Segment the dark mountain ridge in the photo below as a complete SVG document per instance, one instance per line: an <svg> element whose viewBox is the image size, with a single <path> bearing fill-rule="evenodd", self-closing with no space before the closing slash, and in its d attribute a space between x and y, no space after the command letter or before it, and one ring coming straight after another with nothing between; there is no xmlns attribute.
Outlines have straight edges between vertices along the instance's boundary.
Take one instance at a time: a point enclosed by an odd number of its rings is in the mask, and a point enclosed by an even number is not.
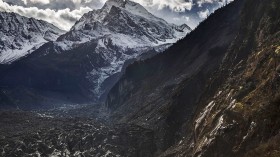
<svg viewBox="0 0 280 157"><path fill-rule="evenodd" d="M279 45L279 14L277 10L280 6L278 1L272 0L268 2L247 0L236 0L227 6L218 10L210 16L185 38L176 43L164 53L147 60L135 63L128 67L125 74L109 93L106 105L110 111L112 120L116 122L134 124L153 129L155 132L158 151L164 151L169 148L162 156L242 156L258 146L258 142L271 138L274 142L279 130L279 118L276 114L279 107L279 74L277 70L279 66L279 58L274 57ZM258 130L264 125L273 125L276 127L264 131ZM268 121L263 123L257 116L261 113L265 113L262 117ZM246 134L252 137L247 139Z"/></svg>
<svg viewBox="0 0 280 157"><path fill-rule="evenodd" d="M112 113L112 118L122 122L136 123L147 127L151 127L158 131L159 148L165 149L175 142L175 134L185 122L191 118L194 112L197 102L201 97L206 88L207 80L218 67L222 60L225 52L238 33L238 29L240 25L239 13L243 6L243 1L237 1L224 8L217 11L186 37L175 44L164 53L150 59L140 62L135 63L127 68L126 73L114 88L110 91L106 104ZM220 51L209 51L217 48ZM127 116L122 116L125 112Z"/></svg>

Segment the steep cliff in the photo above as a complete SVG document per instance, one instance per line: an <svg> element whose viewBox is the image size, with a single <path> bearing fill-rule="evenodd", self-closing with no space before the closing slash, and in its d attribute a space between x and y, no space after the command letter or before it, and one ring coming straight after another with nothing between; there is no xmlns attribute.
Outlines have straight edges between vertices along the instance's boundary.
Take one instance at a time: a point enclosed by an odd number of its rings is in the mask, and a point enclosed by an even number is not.
<svg viewBox="0 0 280 157"><path fill-rule="evenodd" d="M261 1L245 0L237 0L217 11L201 24L184 39L175 44L164 53L146 61L138 62L127 68L126 73L109 94L106 105L111 114L111 119L117 122L135 124L151 128L155 131L158 156L245 156L252 156L256 155L267 156L279 155L279 122L280 118L278 114L279 110L279 39L280 5L278 0Z"/></svg>

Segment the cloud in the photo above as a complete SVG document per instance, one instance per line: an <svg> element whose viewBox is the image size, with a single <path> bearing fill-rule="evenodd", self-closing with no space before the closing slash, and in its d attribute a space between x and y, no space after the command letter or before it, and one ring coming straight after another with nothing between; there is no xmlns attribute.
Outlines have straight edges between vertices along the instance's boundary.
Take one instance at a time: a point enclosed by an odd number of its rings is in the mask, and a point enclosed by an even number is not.
<svg viewBox="0 0 280 157"><path fill-rule="evenodd" d="M210 13L209 9L206 9L206 10L198 12L199 17L202 19L203 19L207 18Z"/></svg>
<svg viewBox="0 0 280 157"><path fill-rule="evenodd" d="M144 6L153 8L157 8L159 10L166 8L168 8L172 10L172 11L179 12L184 12L186 10L191 10L193 5L192 1L187 1L187 2L184 0L132 0L143 5Z"/></svg>
<svg viewBox="0 0 280 157"><path fill-rule="evenodd" d="M43 20L47 21L65 30L69 30L70 27L85 13L93 9L98 9L102 7L107 0L0 0L0 10L5 11L14 12L24 16L37 18ZM179 24L186 23L194 27L202 20L206 18L209 14L221 6L234 0L132 0L142 5L149 11L155 15L166 20L167 21L172 23Z"/></svg>
<svg viewBox="0 0 280 157"><path fill-rule="evenodd" d="M191 17L186 16L183 16L179 17L174 17L173 20L175 21L179 21L183 23L189 22L190 18Z"/></svg>
<svg viewBox="0 0 280 157"><path fill-rule="evenodd" d="M47 4L51 2L48 0L30 0L30 2L35 3ZM28 3L26 2L28 1L24 0L25 3Z"/></svg>
<svg viewBox="0 0 280 157"><path fill-rule="evenodd" d="M139 3L146 7L151 8L156 8L159 10L161 10L165 8L169 8L171 10L175 12L183 12L192 10L193 6L196 6L201 7L204 5L216 3L216 4L223 5L227 3L234 1L232 0L132 0Z"/></svg>
<svg viewBox="0 0 280 157"><path fill-rule="evenodd" d="M96 9L102 7L106 0L2 0L10 4L17 5L25 7L36 7L39 9L48 9L59 10L68 8L71 10L79 9L81 7L88 7L94 9Z"/></svg>
<svg viewBox="0 0 280 157"><path fill-rule="evenodd" d="M204 4L205 4L209 3L207 4L212 3L212 4L215 3L219 3L220 5L224 5L233 1L235 0L197 0L196 2L199 7L200 7Z"/></svg>
<svg viewBox="0 0 280 157"><path fill-rule="evenodd" d="M40 9L46 9L48 8L57 10L62 9L68 8L71 10L76 9L80 7L86 7L86 6L94 9L102 7L102 5L107 1L105 0L3 0L6 2L12 3L16 5L21 5L27 7L36 7ZM178 12L183 12L186 10L191 10L193 4L192 1L180 0L132 0L144 6L149 7L151 7L160 10L164 8L168 8L173 11Z"/></svg>
<svg viewBox="0 0 280 157"><path fill-rule="evenodd" d="M47 9L39 9L36 7L26 7L15 5L10 5L7 3L0 0L0 11L13 12L17 13L23 16L30 17L32 17L38 19L44 20L57 26L62 29L67 30L69 30L72 26L83 14L88 12L92 10L91 8L87 7L80 7L79 9L71 10L68 8L59 10ZM37 2L41 0L36 0Z"/></svg>

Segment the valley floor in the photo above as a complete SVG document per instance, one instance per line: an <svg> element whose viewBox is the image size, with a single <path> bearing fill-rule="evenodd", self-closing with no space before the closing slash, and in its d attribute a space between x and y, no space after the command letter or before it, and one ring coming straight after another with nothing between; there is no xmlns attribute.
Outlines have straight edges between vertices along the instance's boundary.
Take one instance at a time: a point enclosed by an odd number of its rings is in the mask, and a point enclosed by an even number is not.
<svg viewBox="0 0 280 157"><path fill-rule="evenodd" d="M46 157L44 156L61 157L84 157L91 156L106 157L139 156L151 156L152 152L154 152L155 147L153 144L153 132L149 130L136 126L126 126L122 125L112 126L105 125L95 119L85 117L83 118L63 118L56 115L49 115L46 113L15 111L2 111L0 114L0 156L7 157L28 157L39 156Z"/></svg>

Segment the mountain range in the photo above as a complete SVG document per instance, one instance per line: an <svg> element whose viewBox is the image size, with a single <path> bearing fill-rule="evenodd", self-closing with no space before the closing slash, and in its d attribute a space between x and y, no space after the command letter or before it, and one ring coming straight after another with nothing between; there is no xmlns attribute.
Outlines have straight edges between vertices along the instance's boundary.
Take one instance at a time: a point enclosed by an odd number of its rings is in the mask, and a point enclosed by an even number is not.
<svg viewBox="0 0 280 157"><path fill-rule="evenodd" d="M19 15L15 13L0 12L0 37L1 35L0 44L0 64L9 64L33 52L33 51L49 41L55 41L58 37L64 33L64 32L53 25L43 21L32 18L27 18Z"/></svg>
<svg viewBox="0 0 280 157"><path fill-rule="evenodd" d="M148 157L276 157L280 156L280 89L280 0L237 0L217 10L184 37L173 44L168 43L191 30L185 25L175 26L153 16L136 3L122 0L109 0L102 9L87 13L74 25L70 31L62 35L55 41L48 42L27 56L10 64L0 65L1 106L7 108L19 106L17 110L8 111L0 110L0 151L2 156L53 156ZM48 107L58 103L78 103L74 105L57 106L52 109ZM98 89L103 94L91 89ZM124 42L130 43L123 47ZM133 44L135 40L140 44Z"/></svg>
<svg viewBox="0 0 280 157"><path fill-rule="evenodd" d="M179 26L168 23L162 19L158 18L147 11L144 7L137 3L129 1L115 0L108 0L102 8L98 10L94 10L86 14L72 27L70 31L63 34L55 40L42 45L26 57L10 65L3 65L0 67L2 75L0 82L0 86L5 89L5 93L2 92L2 106L18 106L19 102L21 107L38 107L56 104L68 104L98 102L105 99L107 93L118 79L126 65L136 59L146 58L164 50L192 30L186 24ZM25 53L21 53L22 56L30 51Z"/></svg>

